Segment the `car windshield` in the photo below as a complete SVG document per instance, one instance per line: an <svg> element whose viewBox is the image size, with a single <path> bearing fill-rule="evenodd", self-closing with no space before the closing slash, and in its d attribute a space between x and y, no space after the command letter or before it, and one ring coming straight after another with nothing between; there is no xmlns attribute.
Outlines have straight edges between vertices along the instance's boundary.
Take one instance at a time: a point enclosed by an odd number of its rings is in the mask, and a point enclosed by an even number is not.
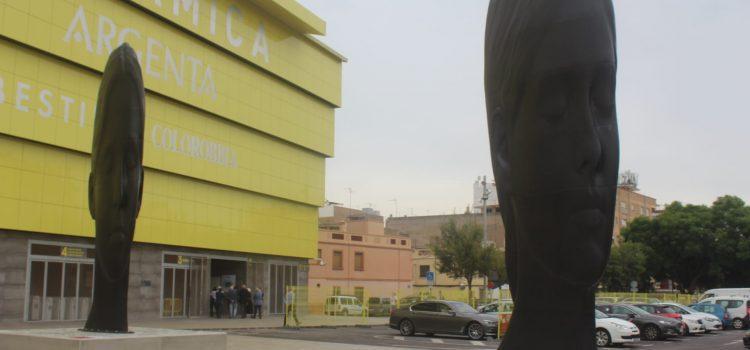
<svg viewBox="0 0 750 350"><path fill-rule="evenodd" d="M650 315L648 312L641 309L637 307L628 307L627 309L634 313L638 315Z"/></svg>
<svg viewBox="0 0 750 350"><path fill-rule="evenodd" d="M477 311L469 305L465 303L459 302L450 302L446 304L448 304L452 307L454 311L461 313L477 313Z"/></svg>
<svg viewBox="0 0 750 350"><path fill-rule="evenodd" d="M595 312L595 318L598 319L608 318L608 316L602 312L598 310L594 310Z"/></svg>
<svg viewBox="0 0 750 350"><path fill-rule="evenodd" d="M697 311L690 309L684 306L678 305L670 305L671 309L672 308L678 313L683 315L691 313L691 311L693 312L697 312Z"/></svg>

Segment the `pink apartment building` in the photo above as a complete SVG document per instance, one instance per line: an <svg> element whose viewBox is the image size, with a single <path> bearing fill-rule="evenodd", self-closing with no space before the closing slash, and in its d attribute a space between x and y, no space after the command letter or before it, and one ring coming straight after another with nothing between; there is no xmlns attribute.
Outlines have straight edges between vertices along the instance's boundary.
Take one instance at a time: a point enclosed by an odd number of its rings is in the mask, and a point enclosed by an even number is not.
<svg viewBox="0 0 750 350"><path fill-rule="evenodd" d="M323 304L326 297L334 295L349 295L356 296L362 301L366 298L375 297L388 298L397 294L401 296L411 293L412 283L412 249L411 240L406 236L385 234L383 217L373 210L359 210L336 206L328 206L320 209L319 221L318 258L310 261L308 299L311 305Z"/></svg>

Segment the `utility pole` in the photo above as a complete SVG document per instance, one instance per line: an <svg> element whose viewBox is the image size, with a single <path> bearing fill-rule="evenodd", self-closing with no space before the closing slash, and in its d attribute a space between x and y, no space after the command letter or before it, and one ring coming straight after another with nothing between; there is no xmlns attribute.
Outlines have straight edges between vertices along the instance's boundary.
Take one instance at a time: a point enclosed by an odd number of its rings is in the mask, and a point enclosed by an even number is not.
<svg viewBox="0 0 750 350"><path fill-rule="evenodd" d="M488 244L487 231L487 201L489 197L490 192L487 187L486 176L483 176L482 183L482 196L481 198L482 202L483 224L483 244Z"/></svg>

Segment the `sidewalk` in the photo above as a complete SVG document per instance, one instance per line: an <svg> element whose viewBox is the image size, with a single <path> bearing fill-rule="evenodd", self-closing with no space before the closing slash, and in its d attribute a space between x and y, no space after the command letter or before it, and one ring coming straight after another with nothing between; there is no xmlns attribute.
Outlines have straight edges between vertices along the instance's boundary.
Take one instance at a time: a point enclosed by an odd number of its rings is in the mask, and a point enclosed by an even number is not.
<svg viewBox="0 0 750 350"><path fill-rule="evenodd" d="M219 319L203 317L199 318L186 318L135 320L130 320L129 326L136 327L203 330L237 329L252 328L277 328L283 326L283 315L272 315L259 319ZM352 316L348 317L338 316L308 315L300 318L301 327L365 326L384 325L388 323L388 317L373 317L365 318ZM40 321L38 322L0 322L0 329L61 328L82 327L85 321Z"/></svg>
<svg viewBox="0 0 750 350"><path fill-rule="evenodd" d="M255 337L251 336L237 336L229 335L227 339L227 350L271 349L278 350L388 350L409 349L405 348L388 347L338 343L295 340Z"/></svg>

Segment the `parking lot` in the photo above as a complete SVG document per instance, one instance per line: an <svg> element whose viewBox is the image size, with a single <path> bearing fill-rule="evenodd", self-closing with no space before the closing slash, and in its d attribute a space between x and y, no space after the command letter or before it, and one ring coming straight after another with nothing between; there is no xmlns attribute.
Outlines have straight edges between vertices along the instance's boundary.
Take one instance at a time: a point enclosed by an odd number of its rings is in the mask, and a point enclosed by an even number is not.
<svg viewBox="0 0 750 350"><path fill-rule="evenodd" d="M247 336L309 341L370 346L417 349L452 350L484 350L497 349L500 343L495 339L488 339L484 341L471 341L465 338L452 336L438 336L430 337L419 335L411 337L403 337L396 331L384 326L374 326L372 327L340 327L288 329L238 329L229 331L230 334ZM652 342L642 341L628 345L601 349L626 349L661 350L684 349L739 350L744 349L742 343L743 331L723 331L717 333L684 337Z"/></svg>

